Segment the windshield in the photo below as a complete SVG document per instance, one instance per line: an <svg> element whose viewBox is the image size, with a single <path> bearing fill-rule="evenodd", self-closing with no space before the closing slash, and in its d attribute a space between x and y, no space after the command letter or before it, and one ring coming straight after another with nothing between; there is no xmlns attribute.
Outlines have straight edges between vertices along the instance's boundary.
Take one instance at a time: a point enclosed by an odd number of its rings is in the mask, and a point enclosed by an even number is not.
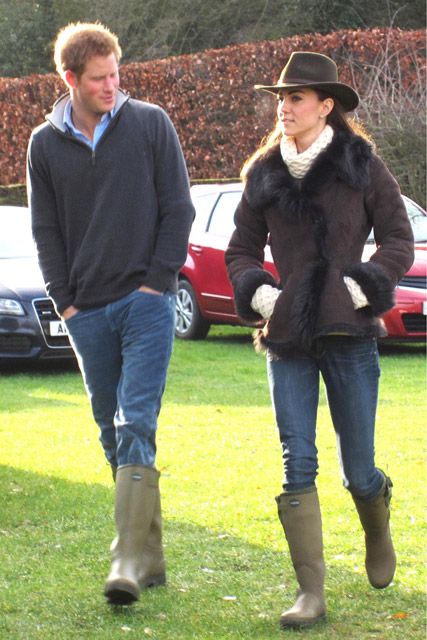
<svg viewBox="0 0 427 640"><path fill-rule="evenodd" d="M36 255L36 249L32 237L30 216L29 211L26 207L0 206L0 258L12 258L31 257Z"/></svg>

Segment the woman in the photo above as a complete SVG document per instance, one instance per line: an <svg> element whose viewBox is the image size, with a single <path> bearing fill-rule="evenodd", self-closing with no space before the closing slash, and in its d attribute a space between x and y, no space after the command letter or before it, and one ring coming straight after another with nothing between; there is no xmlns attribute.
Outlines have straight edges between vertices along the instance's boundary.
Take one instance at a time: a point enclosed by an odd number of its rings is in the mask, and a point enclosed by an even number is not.
<svg viewBox="0 0 427 640"><path fill-rule="evenodd" d="M313 624L325 617L323 546L320 509L315 482L317 473L316 424L320 373L324 381L336 436L344 486L352 494L365 534L367 575L375 588L385 588L393 579L396 561L388 523L392 481L374 465L374 432L379 373L376 338L385 334L379 316L393 306L393 289L413 262L413 236L398 186L368 140L351 125L345 114L358 106L358 96L352 88L338 81L336 64L325 55L309 52L294 52L275 85L254 87L277 95L277 125L267 141L244 166L245 190L235 216L236 227L225 256L239 314L244 321L267 321L257 338L258 347L266 349L269 386L282 446L284 469L283 493L276 498L299 588L295 605L283 613L280 620L283 627ZM268 240L280 279L280 284L263 267L264 249ZM377 249L368 262L360 262L364 245L373 227Z"/></svg>

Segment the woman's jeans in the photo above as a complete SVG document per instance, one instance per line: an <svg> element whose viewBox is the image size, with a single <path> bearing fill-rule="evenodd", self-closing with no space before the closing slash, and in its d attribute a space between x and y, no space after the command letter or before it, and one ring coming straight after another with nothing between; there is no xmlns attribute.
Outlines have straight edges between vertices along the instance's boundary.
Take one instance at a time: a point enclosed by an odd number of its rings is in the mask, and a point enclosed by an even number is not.
<svg viewBox="0 0 427 640"><path fill-rule="evenodd" d="M315 484L318 466L316 439L316 425L319 396L319 378L321 374L325 384L330 411L336 435L337 445L344 485L354 496L368 499L377 495L381 488L384 476L374 465L374 435L380 370L377 346L375 339L361 339L344 336L329 336L315 340L311 351L293 350L283 358L278 358L269 352L267 362L270 390L282 447L284 467L284 491L300 491Z"/></svg>
<svg viewBox="0 0 427 640"><path fill-rule="evenodd" d="M169 292L159 295L144 292L137 290L123 298L103 307L79 312L66 321L72 345L76 353L95 420L100 429L100 439L108 462L115 467L127 464L140 464L153 466L155 461L157 418L159 413L174 337L176 296Z"/></svg>

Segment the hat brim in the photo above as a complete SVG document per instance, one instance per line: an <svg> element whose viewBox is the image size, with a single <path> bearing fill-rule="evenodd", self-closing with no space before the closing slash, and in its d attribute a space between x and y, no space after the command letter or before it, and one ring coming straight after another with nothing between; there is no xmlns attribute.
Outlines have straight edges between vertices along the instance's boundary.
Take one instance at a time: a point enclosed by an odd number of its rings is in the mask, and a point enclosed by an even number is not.
<svg viewBox="0 0 427 640"><path fill-rule="evenodd" d="M318 88L331 94L331 96L337 99L345 110L346 111L352 111L359 105L359 96L351 87L342 83L320 82L315 83L288 83L272 85L256 85L253 87L257 90L261 90L276 94L280 91L285 89L300 88Z"/></svg>

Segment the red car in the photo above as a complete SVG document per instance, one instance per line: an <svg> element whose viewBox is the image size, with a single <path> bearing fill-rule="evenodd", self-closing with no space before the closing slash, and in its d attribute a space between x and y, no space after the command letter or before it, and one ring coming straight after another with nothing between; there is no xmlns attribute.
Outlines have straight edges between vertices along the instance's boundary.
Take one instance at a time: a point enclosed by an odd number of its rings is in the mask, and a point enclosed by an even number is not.
<svg viewBox="0 0 427 640"><path fill-rule="evenodd" d="M180 273L177 307L176 337L184 339L200 339L207 336L211 324L242 324L235 311L232 288L228 280L224 260L224 254L234 227L233 216L242 194L242 186L238 183L194 185L190 188L196 211L196 217L191 231L187 259ZM414 264L401 281L396 289L396 306L383 316L389 339L422 341L426 339L427 294L426 289L427 254L427 216L424 210L408 198L403 197L414 232L416 247ZM277 276L268 245L265 250L265 268ZM363 257L366 261L375 250L374 239L368 239Z"/></svg>

